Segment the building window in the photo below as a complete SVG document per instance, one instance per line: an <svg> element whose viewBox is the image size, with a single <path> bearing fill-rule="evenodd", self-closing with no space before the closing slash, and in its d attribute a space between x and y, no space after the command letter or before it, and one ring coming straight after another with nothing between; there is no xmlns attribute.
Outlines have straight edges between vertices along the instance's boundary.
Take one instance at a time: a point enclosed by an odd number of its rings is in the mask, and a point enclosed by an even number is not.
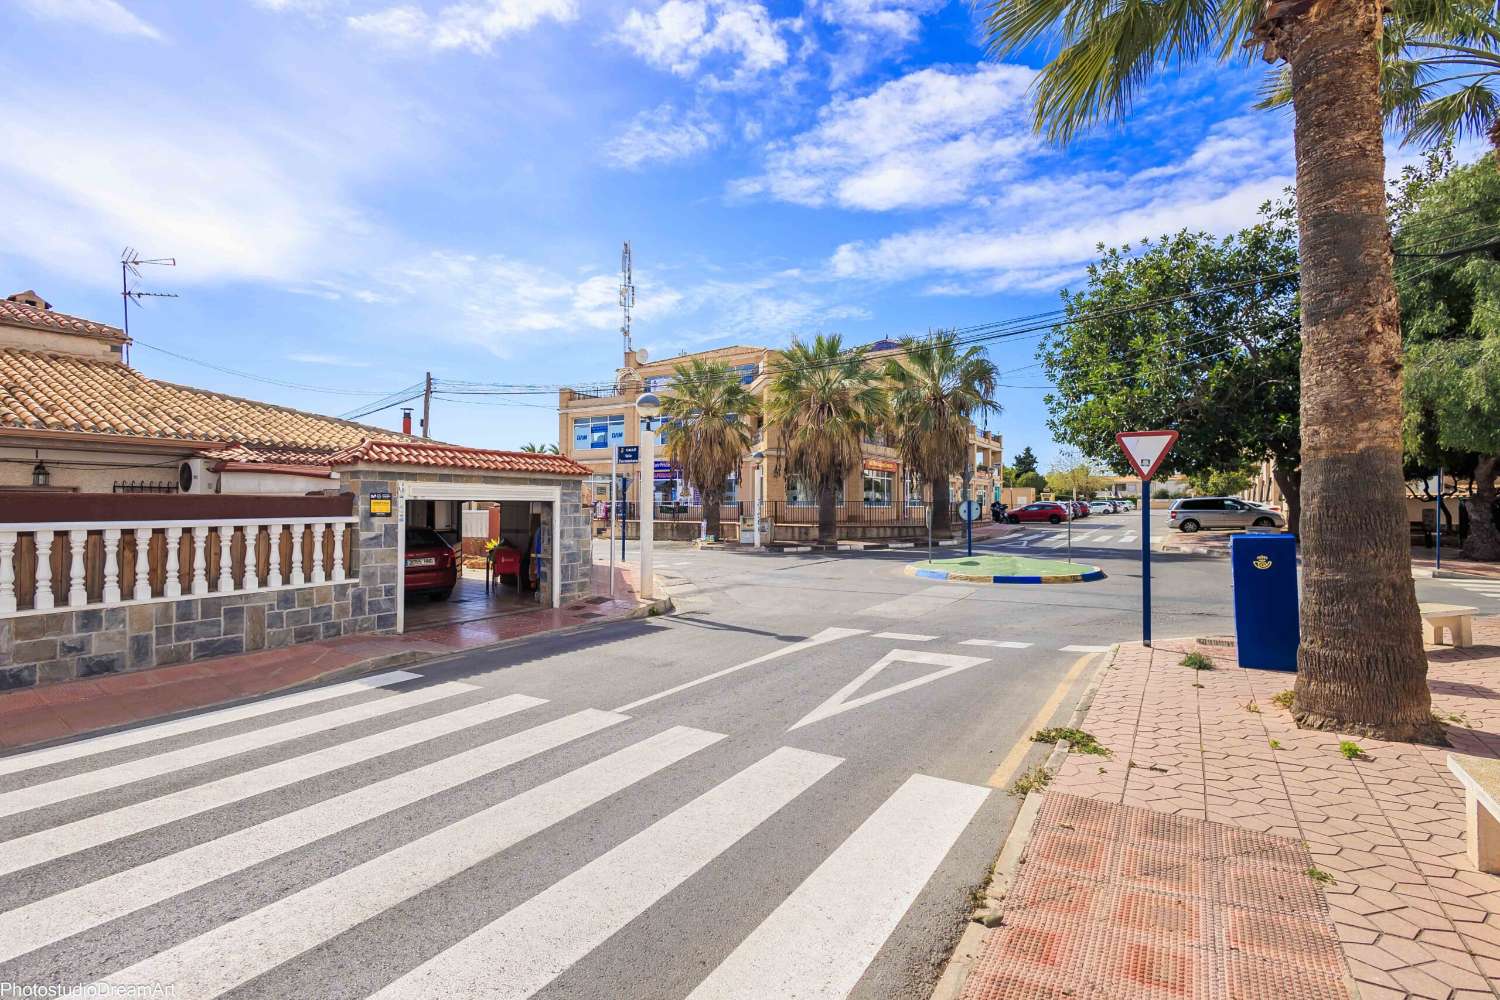
<svg viewBox="0 0 1500 1000"><path fill-rule="evenodd" d="M731 370L739 377L740 384L749 384L757 377L759 368L758 364L751 363L734 366Z"/></svg>
<svg viewBox="0 0 1500 1000"><path fill-rule="evenodd" d="M865 507L890 507L893 501L894 473L887 471L865 468L863 472L863 499Z"/></svg>
<svg viewBox="0 0 1500 1000"><path fill-rule="evenodd" d="M738 473L736 472L730 475L726 482L723 497L723 503L738 503Z"/></svg>
<svg viewBox="0 0 1500 1000"><path fill-rule="evenodd" d="M818 499L816 493L802 477L792 477L787 480L787 504L794 506L816 506ZM844 501L844 487L841 481L837 486L835 492L835 502L841 505Z"/></svg>
<svg viewBox="0 0 1500 1000"><path fill-rule="evenodd" d="M624 415L598 416L574 418L573 448L576 451L591 450L605 450L613 446L624 445Z"/></svg>
<svg viewBox="0 0 1500 1000"><path fill-rule="evenodd" d="M916 475L909 473L904 477L905 504L909 507L920 507L925 504L924 491L924 484Z"/></svg>

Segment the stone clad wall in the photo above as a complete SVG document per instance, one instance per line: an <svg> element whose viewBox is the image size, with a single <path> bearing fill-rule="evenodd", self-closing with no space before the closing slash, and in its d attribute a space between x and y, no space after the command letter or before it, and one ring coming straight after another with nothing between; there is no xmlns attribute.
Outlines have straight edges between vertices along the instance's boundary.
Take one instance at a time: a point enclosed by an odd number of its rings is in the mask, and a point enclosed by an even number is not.
<svg viewBox="0 0 1500 1000"><path fill-rule="evenodd" d="M0 691L181 663L208 658L308 642L358 631L363 612L351 581L251 593L176 599L117 607L62 610L0 620Z"/></svg>

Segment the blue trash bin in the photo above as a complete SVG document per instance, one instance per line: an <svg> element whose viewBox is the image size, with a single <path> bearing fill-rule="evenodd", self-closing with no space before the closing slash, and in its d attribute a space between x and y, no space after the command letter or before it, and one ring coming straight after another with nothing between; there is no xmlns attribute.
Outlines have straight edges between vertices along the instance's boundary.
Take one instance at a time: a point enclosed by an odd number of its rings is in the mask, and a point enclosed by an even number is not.
<svg viewBox="0 0 1500 1000"><path fill-rule="evenodd" d="M1233 581L1236 633L1239 665L1248 668L1296 671L1299 636L1299 609L1296 538L1289 534L1249 534L1232 537L1230 548Z"/></svg>

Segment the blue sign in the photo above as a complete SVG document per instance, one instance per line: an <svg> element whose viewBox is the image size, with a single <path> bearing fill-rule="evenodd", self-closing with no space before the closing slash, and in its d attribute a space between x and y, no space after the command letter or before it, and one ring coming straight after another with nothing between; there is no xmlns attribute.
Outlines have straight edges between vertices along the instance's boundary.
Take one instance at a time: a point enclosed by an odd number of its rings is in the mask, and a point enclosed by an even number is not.
<svg viewBox="0 0 1500 1000"><path fill-rule="evenodd" d="M673 468L670 462L658 460L654 464L654 480L659 482L664 481L675 480L677 477Z"/></svg>
<svg viewBox="0 0 1500 1000"><path fill-rule="evenodd" d="M617 456L618 463L635 463L639 461L639 450L638 446L618 446L616 450Z"/></svg>

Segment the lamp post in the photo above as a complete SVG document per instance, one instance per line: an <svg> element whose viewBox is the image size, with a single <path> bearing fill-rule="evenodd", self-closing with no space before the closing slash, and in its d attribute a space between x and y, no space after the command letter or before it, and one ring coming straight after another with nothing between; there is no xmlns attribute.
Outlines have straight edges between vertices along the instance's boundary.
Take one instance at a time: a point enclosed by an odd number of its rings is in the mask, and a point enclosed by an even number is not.
<svg viewBox="0 0 1500 1000"><path fill-rule="evenodd" d="M762 499L763 494L762 475L763 461L765 456L763 451L755 451L751 456L754 461L754 470L752 480L752 512L753 518L752 543L754 548L759 549L761 545L761 533Z"/></svg>
<svg viewBox="0 0 1500 1000"><path fill-rule="evenodd" d="M644 420L644 428L641 438L641 475L639 525L640 539L640 593L647 601L654 598L653 572L654 490L654 459L655 439L652 427L653 420L661 411L660 399L653 393L646 392L639 395L635 403L638 419Z"/></svg>

